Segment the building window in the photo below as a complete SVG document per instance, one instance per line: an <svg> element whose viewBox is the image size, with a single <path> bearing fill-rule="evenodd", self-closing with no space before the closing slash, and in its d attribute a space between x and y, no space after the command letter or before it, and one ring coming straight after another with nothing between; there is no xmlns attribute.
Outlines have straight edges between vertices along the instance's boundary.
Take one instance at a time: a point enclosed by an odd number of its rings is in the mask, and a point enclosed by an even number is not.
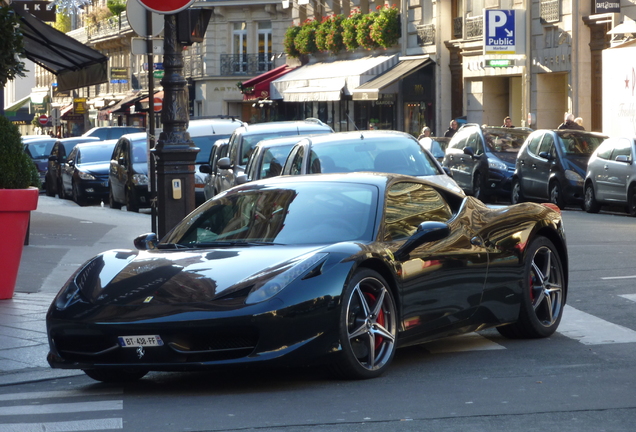
<svg viewBox="0 0 636 432"><path fill-rule="evenodd" d="M235 56L234 69L234 73L245 73L247 70L247 27L245 22L233 22L232 52Z"/></svg>
<svg viewBox="0 0 636 432"><path fill-rule="evenodd" d="M560 0L540 0L540 18L543 23L554 23L560 21Z"/></svg>
<svg viewBox="0 0 636 432"><path fill-rule="evenodd" d="M270 20L265 22L258 22L258 72L265 72L271 69L272 61L272 24Z"/></svg>

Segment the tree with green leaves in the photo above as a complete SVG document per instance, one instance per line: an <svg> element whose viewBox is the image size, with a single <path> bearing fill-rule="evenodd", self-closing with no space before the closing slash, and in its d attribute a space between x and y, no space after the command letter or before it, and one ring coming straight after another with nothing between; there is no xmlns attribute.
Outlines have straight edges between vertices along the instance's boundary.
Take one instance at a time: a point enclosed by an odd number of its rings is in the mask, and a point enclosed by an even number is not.
<svg viewBox="0 0 636 432"><path fill-rule="evenodd" d="M19 18L11 7L4 5L0 7L0 41L3 41L0 45L0 87L4 87L8 81L12 80L18 77L25 77L25 65L21 58L24 58L24 52L23 37L20 28L20 23Z"/></svg>

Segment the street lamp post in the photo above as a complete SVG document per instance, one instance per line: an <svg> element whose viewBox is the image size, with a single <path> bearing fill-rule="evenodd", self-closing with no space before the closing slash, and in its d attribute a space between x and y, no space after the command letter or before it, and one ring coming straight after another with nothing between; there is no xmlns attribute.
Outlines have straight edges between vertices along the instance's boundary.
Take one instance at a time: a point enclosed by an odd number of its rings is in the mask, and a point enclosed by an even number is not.
<svg viewBox="0 0 636 432"><path fill-rule="evenodd" d="M183 76L183 47L177 40L177 14L165 14L164 41L164 76L161 81L164 91L164 97L161 118L163 125L157 144L151 151L155 158L157 178L158 237L163 237L181 220L195 208L194 175L194 163L199 150L191 140L187 131L189 120L187 82Z"/></svg>

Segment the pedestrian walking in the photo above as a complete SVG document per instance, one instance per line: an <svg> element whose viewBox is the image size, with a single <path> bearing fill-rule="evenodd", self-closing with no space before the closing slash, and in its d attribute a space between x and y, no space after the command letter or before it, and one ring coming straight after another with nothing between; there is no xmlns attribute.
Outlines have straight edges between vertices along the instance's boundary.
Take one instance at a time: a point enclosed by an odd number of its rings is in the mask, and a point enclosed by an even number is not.
<svg viewBox="0 0 636 432"><path fill-rule="evenodd" d="M452 137L456 132L458 127L458 123L454 119L450 121L450 122L448 130L445 132L444 137Z"/></svg>

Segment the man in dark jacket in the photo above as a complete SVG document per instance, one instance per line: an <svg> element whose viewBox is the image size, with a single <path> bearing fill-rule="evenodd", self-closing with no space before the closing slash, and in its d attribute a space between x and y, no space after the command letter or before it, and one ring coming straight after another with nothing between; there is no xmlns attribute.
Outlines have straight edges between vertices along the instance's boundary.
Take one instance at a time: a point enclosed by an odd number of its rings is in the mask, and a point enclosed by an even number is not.
<svg viewBox="0 0 636 432"><path fill-rule="evenodd" d="M574 121L575 119L573 114L569 113L565 113L564 122L560 125L559 125L558 129L582 130L586 130L585 129Z"/></svg>
<svg viewBox="0 0 636 432"><path fill-rule="evenodd" d="M450 124L448 130L445 132L444 137L451 137L456 133L458 126L458 124L454 119L450 121Z"/></svg>

